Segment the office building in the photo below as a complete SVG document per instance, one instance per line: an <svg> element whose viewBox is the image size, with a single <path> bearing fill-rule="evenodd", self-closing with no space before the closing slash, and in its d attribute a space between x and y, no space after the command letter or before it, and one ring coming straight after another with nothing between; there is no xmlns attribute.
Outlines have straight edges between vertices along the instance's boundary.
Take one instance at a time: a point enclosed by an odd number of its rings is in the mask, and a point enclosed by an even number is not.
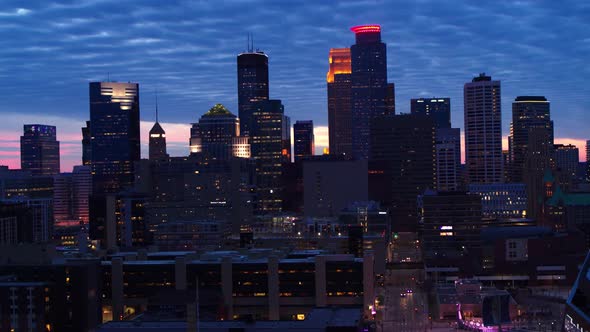
<svg viewBox="0 0 590 332"><path fill-rule="evenodd" d="M367 165L367 161L359 160L347 160L341 156L326 157L320 156L303 161L303 183L304 197L303 204L305 217L315 217L338 216L341 210L354 203L368 200Z"/></svg>
<svg viewBox="0 0 590 332"><path fill-rule="evenodd" d="M197 220L210 220L230 223L233 231L238 235L241 225L246 225L252 214L252 208L254 199L252 191L252 166L250 160L242 158L233 158L229 160L213 160L204 158L199 154L192 154L187 157L173 157L157 162L143 160L138 163L135 192L146 195L145 217L146 223L152 226L174 222L193 222Z"/></svg>
<svg viewBox="0 0 590 332"><path fill-rule="evenodd" d="M586 173L586 181L589 182L590 182L590 140L587 140L586 143L586 168L587 166Z"/></svg>
<svg viewBox="0 0 590 332"><path fill-rule="evenodd" d="M80 223L87 224L89 221L89 198L92 192L91 170L90 166L74 166L72 173L61 173L54 177L54 217L57 225L67 226L75 225Z"/></svg>
<svg viewBox="0 0 590 332"><path fill-rule="evenodd" d="M366 25L350 28L355 34L356 43L350 47L351 57L351 109L352 131L352 154L355 159L368 159L370 149L371 129L371 124L374 118L389 114L390 110L387 106L386 100L388 95L387 76L387 61L386 46L381 40L381 27L377 25Z"/></svg>
<svg viewBox="0 0 590 332"><path fill-rule="evenodd" d="M314 155L315 146L314 137L314 132L313 121L310 120L306 121L298 121L293 125L294 139L294 158L295 162L299 162L302 158L309 157Z"/></svg>
<svg viewBox="0 0 590 332"><path fill-rule="evenodd" d="M554 159L554 167L560 172L570 179L574 179L576 176L577 169L579 162L579 149L574 145L555 144L553 153Z"/></svg>
<svg viewBox="0 0 590 332"><path fill-rule="evenodd" d="M251 47L248 52L239 54L237 58L238 105L238 113L240 120L240 131L243 136L250 136L250 129L252 118L252 114L256 109L255 105L257 102L269 99L269 85L268 62L268 56L262 52L257 50L255 53Z"/></svg>
<svg viewBox="0 0 590 332"><path fill-rule="evenodd" d="M134 178L133 173L134 162L140 160L140 130L139 87L138 83L91 82L89 86L90 104L90 125L92 157L91 162L92 171L93 193L98 194L118 192L124 188L132 186Z"/></svg>
<svg viewBox="0 0 590 332"><path fill-rule="evenodd" d="M525 218L527 215L527 192L525 184L521 183L501 183L499 184L470 184L468 189L470 194L478 194L481 198L482 216L486 218L504 219L517 218Z"/></svg>
<svg viewBox="0 0 590 332"><path fill-rule="evenodd" d="M450 98L431 97L433 98L423 98L411 99L411 114L420 114L430 116L434 118L435 124L437 128L451 128L451 115Z"/></svg>
<svg viewBox="0 0 590 332"><path fill-rule="evenodd" d="M161 126L157 120L154 125L151 129L149 133L149 160L157 160L164 159L168 157L166 145L166 134Z"/></svg>
<svg viewBox="0 0 590 332"><path fill-rule="evenodd" d="M90 125L90 121L86 121L86 126L81 128L82 134L82 165L90 165L92 157L91 140Z"/></svg>
<svg viewBox="0 0 590 332"><path fill-rule="evenodd" d="M331 48L329 55L329 70L327 74L328 113L329 133L329 150L330 154L352 156L352 137L351 98L351 57L349 48Z"/></svg>
<svg viewBox="0 0 590 332"><path fill-rule="evenodd" d="M371 153L369 161L369 199L380 202L382 206L390 208L394 222L394 230L403 231L409 231L416 230L418 220L416 203L418 195L423 194L426 189L436 189L437 183L435 136L436 129L433 119L427 116L408 114L402 114L374 120L372 124L373 131L371 145Z"/></svg>
<svg viewBox="0 0 590 332"><path fill-rule="evenodd" d="M460 128L438 128L436 131L436 171L437 187L439 191L453 191L458 190L460 183L460 178L459 169L461 165L461 153Z"/></svg>
<svg viewBox="0 0 590 332"><path fill-rule="evenodd" d="M227 160L233 157L250 158L250 146L248 142L248 137L240 137L240 120L226 108L222 104L217 104L200 118L198 123L194 123L191 128L190 149L191 153L201 153L207 158L223 160Z"/></svg>
<svg viewBox="0 0 590 332"><path fill-rule="evenodd" d="M518 96L512 104L512 116L511 131L509 139L509 180L512 182L524 182L525 158L527 154L530 133L533 128L538 128L545 129L549 134L547 144L553 145L553 122L550 118L550 104L544 96Z"/></svg>
<svg viewBox="0 0 590 332"><path fill-rule="evenodd" d="M21 166L22 170L30 171L34 175L57 175L60 171L60 158L59 141L56 140L56 127L47 125L35 124L25 124L23 134L20 138Z"/></svg>
<svg viewBox="0 0 590 332"><path fill-rule="evenodd" d="M480 237L480 230L482 226L482 207L480 195L461 192L426 192L423 197L423 246L427 260L435 260L445 258L454 258L468 255L481 246Z"/></svg>
<svg viewBox="0 0 590 332"><path fill-rule="evenodd" d="M493 81L491 77L482 73L464 86L465 158L470 183L502 183L503 177L501 110L501 92L500 81Z"/></svg>
<svg viewBox="0 0 590 332"><path fill-rule="evenodd" d="M280 212L282 208L282 172L281 163L290 161L290 143L287 149L287 143L290 136L288 124L288 118L284 113L284 107L280 100L269 100L256 103L256 108L252 114L252 125L250 134L251 154L256 164L256 181L257 205L256 209L258 213L271 213Z"/></svg>

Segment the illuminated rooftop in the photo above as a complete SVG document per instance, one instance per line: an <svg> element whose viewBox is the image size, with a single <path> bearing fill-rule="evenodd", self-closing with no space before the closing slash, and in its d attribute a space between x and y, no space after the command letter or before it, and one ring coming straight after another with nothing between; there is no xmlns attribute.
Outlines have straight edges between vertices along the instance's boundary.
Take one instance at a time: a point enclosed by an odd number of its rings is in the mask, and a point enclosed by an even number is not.
<svg viewBox="0 0 590 332"><path fill-rule="evenodd" d="M327 83L334 83L334 75L339 74L351 74L351 57L349 48L331 48L329 55L329 70L327 74Z"/></svg>
<svg viewBox="0 0 590 332"><path fill-rule="evenodd" d="M371 24L373 25L365 25L355 26L350 29L350 30L356 34L365 33L372 33L381 32L381 26L376 24Z"/></svg>

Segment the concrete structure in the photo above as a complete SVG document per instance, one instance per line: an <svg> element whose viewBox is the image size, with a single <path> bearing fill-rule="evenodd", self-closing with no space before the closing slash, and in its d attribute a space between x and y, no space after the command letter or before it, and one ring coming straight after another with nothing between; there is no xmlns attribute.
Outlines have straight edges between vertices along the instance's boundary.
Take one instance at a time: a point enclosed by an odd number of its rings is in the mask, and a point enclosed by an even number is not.
<svg viewBox="0 0 590 332"><path fill-rule="evenodd" d="M341 158L317 157L303 161L304 214L306 216L337 216L339 212L354 202L368 200L367 161L354 161Z"/></svg>
<svg viewBox="0 0 590 332"><path fill-rule="evenodd" d="M492 81L491 77L483 73L464 85L465 159L470 183L501 183L503 179L502 144L501 119L501 94L500 81Z"/></svg>
<svg viewBox="0 0 590 332"><path fill-rule="evenodd" d="M460 182L459 175L459 168L461 164L461 149L460 128L438 128L436 131L436 169L437 189L440 191L455 191L459 189Z"/></svg>
<svg viewBox="0 0 590 332"><path fill-rule="evenodd" d="M425 98L411 99L411 105L410 109L412 114L419 114L433 117L437 128L451 128L451 113L450 98L433 97L431 98Z"/></svg>
<svg viewBox="0 0 590 332"><path fill-rule="evenodd" d="M554 144L554 165L556 169L571 179L575 179L579 162L579 149L574 145Z"/></svg>
<svg viewBox="0 0 590 332"><path fill-rule="evenodd" d="M89 220L89 200L92 190L92 183L91 170L90 166L74 166L73 173L61 173L55 176L54 181L54 217L57 225L76 224L81 222L87 224Z"/></svg>
<svg viewBox="0 0 590 332"><path fill-rule="evenodd" d="M314 129L313 125L313 121L310 120L306 121L298 121L293 125L294 141L294 162L300 162L304 158L312 156L315 154Z"/></svg>

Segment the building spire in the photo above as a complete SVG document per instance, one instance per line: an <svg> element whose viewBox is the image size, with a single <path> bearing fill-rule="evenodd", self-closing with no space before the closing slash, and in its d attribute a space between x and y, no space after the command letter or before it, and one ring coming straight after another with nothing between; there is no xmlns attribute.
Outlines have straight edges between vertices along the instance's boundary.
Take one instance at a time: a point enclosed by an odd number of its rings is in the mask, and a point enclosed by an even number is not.
<svg viewBox="0 0 590 332"><path fill-rule="evenodd" d="M156 103L155 107L156 123L160 122L158 120L158 99L157 90L156 88L155 95Z"/></svg>

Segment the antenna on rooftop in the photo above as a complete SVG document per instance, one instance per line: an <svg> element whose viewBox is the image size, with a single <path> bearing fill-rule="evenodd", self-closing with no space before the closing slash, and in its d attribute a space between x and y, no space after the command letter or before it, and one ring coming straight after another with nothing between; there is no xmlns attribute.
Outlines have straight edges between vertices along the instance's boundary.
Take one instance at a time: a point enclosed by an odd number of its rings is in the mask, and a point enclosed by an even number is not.
<svg viewBox="0 0 590 332"><path fill-rule="evenodd" d="M156 123L158 123L158 99L157 88L155 91L155 97L156 101L155 99L156 105L155 109L156 119Z"/></svg>

